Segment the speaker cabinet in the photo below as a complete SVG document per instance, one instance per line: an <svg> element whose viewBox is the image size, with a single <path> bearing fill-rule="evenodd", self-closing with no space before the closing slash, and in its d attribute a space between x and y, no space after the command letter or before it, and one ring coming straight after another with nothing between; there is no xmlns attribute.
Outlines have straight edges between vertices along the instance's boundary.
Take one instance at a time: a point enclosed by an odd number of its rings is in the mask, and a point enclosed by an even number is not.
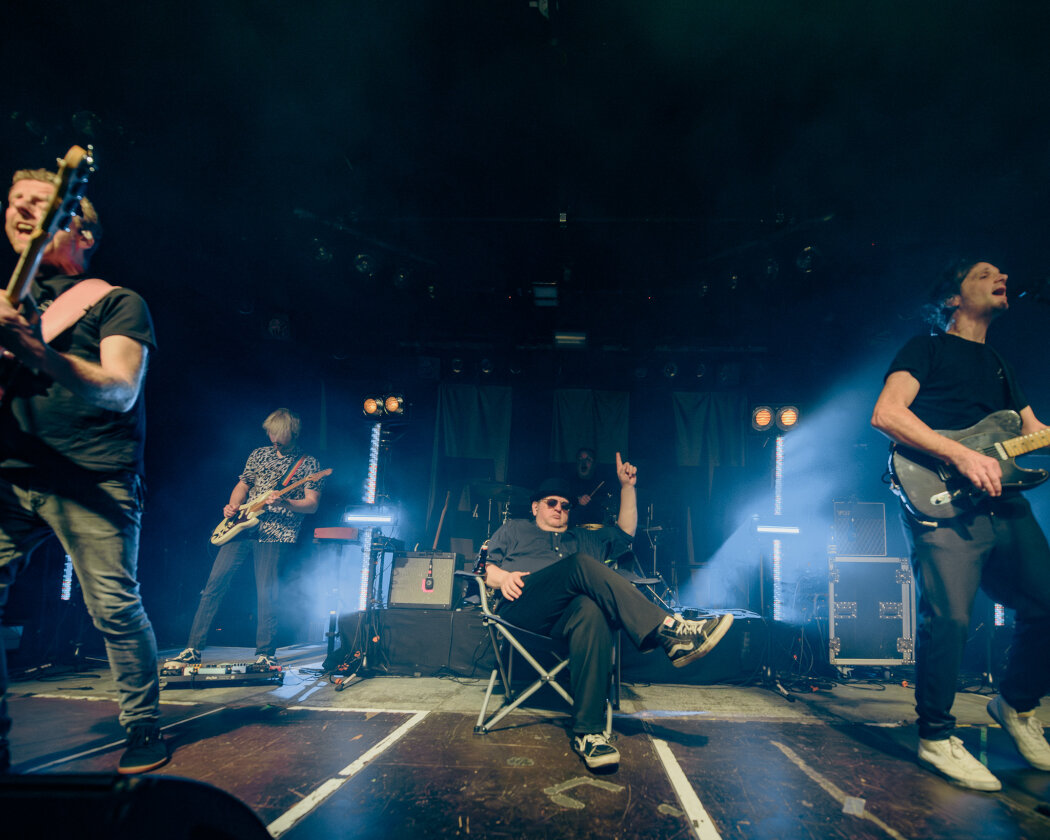
<svg viewBox="0 0 1050 840"><path fill-rule="evenodd" d="M881 503L853 502L835 502L834 534L837 554L847 556L886 556L887 552L885 505Z"/></svg>
<svg viewBox="0 0 1050 840"><path fill-rule="evenodd" d="M459 602L461 588L455 584L454 573L457 568L465 568L466 561L459 554L435 552L404 552L394 554L388 603L389 607L450 610Z"/></svg>

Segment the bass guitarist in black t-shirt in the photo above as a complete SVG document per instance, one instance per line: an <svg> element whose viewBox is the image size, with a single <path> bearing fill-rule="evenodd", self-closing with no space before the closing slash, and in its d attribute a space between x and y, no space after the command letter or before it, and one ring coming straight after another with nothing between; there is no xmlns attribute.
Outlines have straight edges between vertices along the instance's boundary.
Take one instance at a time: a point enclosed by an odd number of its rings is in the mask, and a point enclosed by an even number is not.
<svg viewBox="0 0 1050 840"><path fill-rule="evenodd" d="M0 296L0 343L21 365L7 389L0 413L0 612L16 575L39 544L53 532L71 559L89 614L103 637L118 691L119 719L127 733L127 745L117 767L120 773L144 772L165 764L169 755L159 727L159 682L154 634L140 598L137 567L142 502L143 448L145 432L143 388L149 352L155 345L153 326L147 304L134 292L83 275L102 233L96 212L86 199L79 200L79 215L48 241L40 238L64 180L47 170L21 170L14 175L5 213L5 234L21 261L7 293ZM10 290L31 279L31 294L42 310L75 300L80 312L51 338L29 311L14 306L22 300ZM6 662L0 645L0 773L7 770L11 761L7 737L11 724L6 708ZM75 296L86 287L102 290L89 300ZM34 254L27 278L18 277L29 253Z"/></svg>
<svg viewBox="0 0 1050 840"><path fill-rule="evenodd" d="M955 722L951 709L977 588L982 587L996 600L1016 610L1014 635L999 695L988 704L988 712L1012 738L1024 758L1035 768L1050 771L1050 749L1034 711L1050 689L1050 657L1046 654L1050 628L1050 547L1020 490L1047 477L1040 471L1025 471L1013 465L1013 456L1050 443L1048 427L1038 420L1006 361L985 341L990 323L1008 310L1007 275L989 263L961 259L948 268L930 296L929 318L938 331L910 340L892 361L873 413L872 425L895 442L890 473L904 504L902 519L910 543L918 596L918 624L916 644L916 707L918 715L920 762L962 786L985 791L1000 790L1000 781L968 751L953 733Z"/></svg>

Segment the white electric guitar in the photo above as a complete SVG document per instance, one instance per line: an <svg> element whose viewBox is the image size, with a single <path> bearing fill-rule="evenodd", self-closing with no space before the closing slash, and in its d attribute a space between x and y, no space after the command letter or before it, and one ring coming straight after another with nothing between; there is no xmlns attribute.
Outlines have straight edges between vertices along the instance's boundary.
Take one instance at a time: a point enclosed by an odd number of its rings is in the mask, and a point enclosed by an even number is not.
<svg viewBox="0 0 1050 840"><path fill-rule="evenodd" d="M218 546L225 544L241 533L259 525L258 518L271 499L279 498L305 483L318 480L331 474L333 470L330 468L301 479L276 492L276 497L271 490L261 494L257 499L241 505L234 516L223 519L214 530L210 538L211 544Z"/></svg>

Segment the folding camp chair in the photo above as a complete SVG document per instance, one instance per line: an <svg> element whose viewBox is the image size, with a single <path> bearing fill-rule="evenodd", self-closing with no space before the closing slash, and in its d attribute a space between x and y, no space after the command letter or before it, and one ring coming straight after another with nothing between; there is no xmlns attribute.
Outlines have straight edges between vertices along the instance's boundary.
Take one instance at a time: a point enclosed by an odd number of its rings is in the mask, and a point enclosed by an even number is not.
<svg viewBox="0 0 1050 840"><path fill-rule="evenodd" d="M477 583L483 624L488 631L497 663L492 670L481 709L474 730L475 734L485 734L492 730L503 718L523 704L544 685L549 685L572 707L574 698L556 679L559 673L568 666L569 660L554 649L558 644L553 638L531 631L508 622L493 611L489 591L482 576L471 572L456 571L456 575L471 577ZM535 671L536 679L523 689L516 692L513 685L513 666L516 653ZM551 667L546 669L526 647L522 639L542 642L552 647L551 652L557 662ZM498 678L505 692L503 704L489 716L489 706ZM612 720L612 703L606 703L606 736L611 736Z"/></svg>

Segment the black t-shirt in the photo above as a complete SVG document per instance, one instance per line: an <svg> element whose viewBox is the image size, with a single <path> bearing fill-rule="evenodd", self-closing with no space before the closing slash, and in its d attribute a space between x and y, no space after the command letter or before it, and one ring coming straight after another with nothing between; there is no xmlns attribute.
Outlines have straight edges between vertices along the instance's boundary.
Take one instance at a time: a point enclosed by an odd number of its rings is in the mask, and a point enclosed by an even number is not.
<svg viewBox="0 0 1050 840"><path fill-rule="evenodd" d="M607 526L595 530L583 529L569 529L564 532L545 531L537 526L534 520L510 520L497 529L488 542L487 561L511 571L536 572L573 554L580 553L586 554L602 562L611 562L631 550L632 538L617 527Z"/></svg>
<svg viewBox="0 0 1050 840"><path fill-rule="evenodd" d="M992 412L1007 409L1019 411L1028 405L1009 364L995 351L985 344L944 333L914 337L900 350L889 367L887 376L897 371L907 371L919 381L920 389L909 409L932 429L953 430L968 428Z"/></svg>
<svg viewBox="0 0 1050 840"><path fill-rule="evenodd" d="M0 467L36 467L62 470L71 464L96 472L142 472L145 435L144 397L142 393L130 411L122 413L94 406L43 374L34 374L26 368L19 368L0 412ZM136 292L117 287L97 303L72 327L54 338L49 344L56 350L98 364L102 339L114 335L127 336L153 348L155 344L153 324L147 305ZM56 276L38 279L33 285L33 296L42 309L84 277Z"/></svg>

